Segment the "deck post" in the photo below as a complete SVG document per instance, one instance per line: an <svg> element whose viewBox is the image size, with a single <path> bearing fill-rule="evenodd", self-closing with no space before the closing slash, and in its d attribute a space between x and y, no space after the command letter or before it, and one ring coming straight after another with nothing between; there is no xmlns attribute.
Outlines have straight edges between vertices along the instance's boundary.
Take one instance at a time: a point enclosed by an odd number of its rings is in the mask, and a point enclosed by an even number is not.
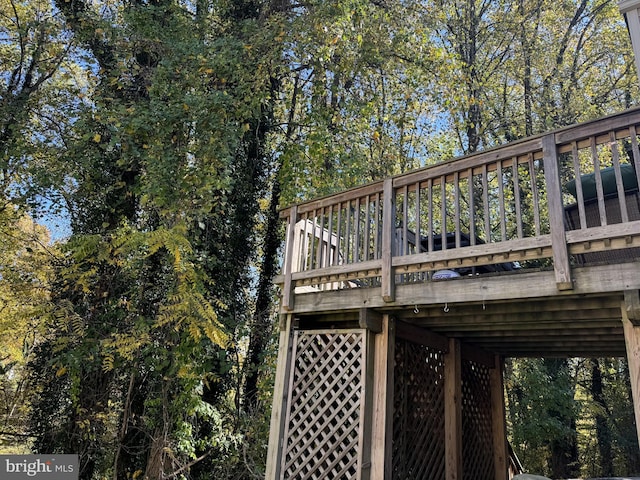
<svg viewBox="0 0 640 480"><path fill-rule="evenodd" d="M459 480L463 479L462 472L462 376L461 344L459 340L451 338L449 342L449 350L445 355L444 377L445 427L445 480Z"/></svg>
<svg viewBox="0 0 640 480"><path fill-rule="evenodd" d="M375 336L375 348L373 394L373 415L371 453L371 480L387 480L392 478L392 463L391 452L393 420L393 398L395 343L395 323L391 317L385 314L382 318L382 326L380 334Z"/></svg>
<svg viewBox="0 0 640 480"><path fill-rule="evenodd" d="M503 382L503 372L504 360L501 356L496 355L494 361L494 366L490 371L491 404L492 408L492 421L493 441L495 480L508 480L508 452L506 436L505 417L504 387Z"/></svg>
<svg viewBox="0 0 640 480"><path fill-rule="evenodd" d="M291 311L294 305L294 289L292 279L293 264L295 239L295 229L298 217L297 206L294 205L290 210L287 227L286 249L283 267L284 283L282 290L282 297L281 304L284 309ZM295 252L297 258L301 252Z"/></svg>
<svg viewBox="0 0 640 480"><path fill-rule="evenodd" d="M640 326L636 325L629 317L629 312L627 303L623 301L621 309L628 363L630 380L632 392L634 411L636 422L636 429L639 442L640 442Z"/></svg>
<svg viewBox="0 0 640 480"><path fill-rule="evenodd" d="M543 137L542 142L545 180L547 187L547 197L552 244L553 261L556 280L557 290L569 290L573 289L567 244L565 235L564 218L564 213L562 201L562 191L561 187L555 138L555 134L551 133Z"/></svg>
<svg viewBox="0 0 640 480"><path fill-rule="evenodd" d="M381 292L384 302L393 302L395 298L395 277L392 263L394 247L393 243L395 230L395 198L392 178L388 178L384 180L383 189L383 206L382 239Z"/></svg>
<svg viewBox="0 0 640 480"><path fill-rule="evenodd" d="M281 476L281 459L283 452L285 424L286 417L289 379L291 367L292 341L292 331L293 315L289 314L281 316L279 344L271 417L265 480L278 480Z"/></svg>

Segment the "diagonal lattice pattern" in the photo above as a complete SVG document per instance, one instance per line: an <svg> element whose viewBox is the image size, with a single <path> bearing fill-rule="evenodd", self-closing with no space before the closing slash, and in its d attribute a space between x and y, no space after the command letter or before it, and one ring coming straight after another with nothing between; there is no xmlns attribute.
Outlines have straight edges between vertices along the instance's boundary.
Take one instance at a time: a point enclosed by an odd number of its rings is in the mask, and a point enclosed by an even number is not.
<svg viewBox="0 0 640 480"><path fill-rule="evenodd" d="M394 399L392 461L393 480L421 479L438 480L445 478L444 425L444 360L443 353L433 348L398 339L396 343L394 375Z"/></svg>
<svg viewBox="0 0 640 480"><path fill-rule="evenodd" d="M464 480L493 480L495 476L494 472L491 397L490 378L489 368L471 361L462 361L462 432L463 474Z"/></svg>
<svg viewBox="0 0 640 480"><path fill-rule="evenodd" d="M363 379L363 359L365 335L363 331L328 332L318 331L298 331L295 335L295 359L289 403L290 407L286 435L287 440L282 471L282 479L328 479L357 478L359 457L359 436L362 419Z"/></svg>

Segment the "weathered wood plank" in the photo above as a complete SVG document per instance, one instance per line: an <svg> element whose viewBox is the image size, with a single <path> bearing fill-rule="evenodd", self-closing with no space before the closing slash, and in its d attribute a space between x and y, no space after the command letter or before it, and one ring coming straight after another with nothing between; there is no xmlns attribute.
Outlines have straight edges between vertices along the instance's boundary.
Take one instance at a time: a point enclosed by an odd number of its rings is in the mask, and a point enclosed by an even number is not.
<svg viewBox="0 0 640 480"><path fill-rule="evenodd" d="M373 402L375 373L375 339L373 334L369 331L365 330L363 333L363 345L361 362L363 370L361 386L362 392L360 407L360 411L358 457L359 468L357 474L356 480L368 480L371 478L372 452Z"/></svg>
<svg viewBox="0 0 640 480"><path fill-rule="evenodd" d="M626 311L627 317L631 323L635 326L640 326L640 290L624 290L624 307Z"/></svg>
<svg viewBox="0 0 640 480"><path fill-rule="evenodd" d="M280 333L276 372L274 385L272 409L270 425L267 461L265 479L268 480L278 480L281 478L282 454L285 438L284 433L286 426L285 422L286 418L289 380L291 368L292 348L292 323L293 319L292 315L286 315L284 328Z"/></svg>
<svg viewBox="0 0 640 480"><path fill-rule="evenodd" d="M584 198L582 185L582 181L575 181L576 188L577 202L579 214L580 224L581 229L586 229L587 227L586 215L584 205ZM576 179L580 179L581 173L579 163L579 154L577 144L576 142L572 142L572 159L574 170L574 175Z"/></svg>
<svg viewBox="0 0 640 480"><path fill-rule="evenodd" d="M552 133L543 137L542 142L544 155L545 177L547 185L547 195L549 214L549 222L551 231L555 280L558 290L569 290L573 288L569 258L565 239L564 218L564 212L562 203L559 171L555 138Z"/></svg>
<svg viewBox="0 0 640 480"><path fill-rule="evenodd" d="M536 251L552 246L552 239L551 235L540 235L542 236L510 240L503 242L480 244L453 249L429 252L402 257L395 257L393 260L393 266L400 267L422 263L426 264L451 260L460 260L492 255L496 258L488 259L488 263L485 262L477 264L490 264L501 263L508 260L508 256L514 253L530 250ZM505 254L508 254L507 258L499 257Z"/></svg>
<svg viewBox="0 0 640 480"><path fill-rule="evenodd" d="M449 340L449 347L448 351L445 355L445 373L444 377L445 389L445 476L446 480L462 480L462 410L461 401L462 397L461 352L460 340L454 339Z"/></svg>
<svg viewBox="0 0 640 480"><path fill-rule="evenodd" d="M382 281L381 296L385 302L392 302L395 297L395 278L392 265L393 255L393 242L395 227L395 198L392 179L388 179L384 181L383 194L383 200L384 204L383 208L382 239L382 259L381 264L382 274L381 283Z"/></svg>
<svg viewBox="0 0 640 480"><path fill-rule="evenodd" d="M541 230L540 226L541 224L540 217L539 196L536 178L536 172L534 155L529 153L528 158L528 164L530 176L530 185L532 193L533 201L534 215L535 235L538 236L541 234Z"/></svg>
<svg viewBox="0 0 640 480"><path fill-rule="evenodd" d="M397 337L407 341L434 348L443 352L447 352L449 347L449 341L447 338L420 327L415 326L406 322L396 321L396 335Z"/></svg>
<svg viewBox="0 0 640 480"><path fill-rule="evenodd" d="M393 407L394 366L395 346L395 323L389 315L384 315L382 321L382 332L375 337L375 352L374 377L372 441L371 450L371 460L372 464L371 475L371 480L383 480L392 478L392 459Z"/></svg>
<svg viewBox="0 0 640 480"><path fill-rule="evenodd" d="M559 144L569 143L576 140L580 140L591 136L600 134L604 131L627 128L632 125L640 123L640 109L637 108L606 117L557 130L555 133L556 142Z"/></svg>
<svg viewBox="0 0 640 480"><path fill-rule="evenodd" d="M287 236L286 245L287 245L283 269L284 279L284 284L282 290L282 295L281 304L283 309L288 310L293 309L294 296L292 278L292 268L294 256L298 254L298 252L294 252L295 236L295 226L297 222L297 207L293 206L290 211L290 215L287 227Z"/></svg>
<svg viewBox="0 0 640 480"><path fill-rule="evenodd" d="M490 372L491 408L493 447L495 475L495 480L508 480L508 470L509 462L506 429L506 418L504 396L503 373L503 367L504 361L501 357L496 355L494 358L494 364Z"/></svg>
<svg viewBox="0 0 640 480"><path fill-rule="evenodd" d="M513 157L512 162L513 180L514 190L515 212L515 217L517 233L517 238L523 238L523 221L521 205L522 204L521 197L520 189L519 166L517 158Z"/></svg>
<svg viewBox="0 0 640 480"><path fill-rule="evenodd" d="M605 208L604 199L601 170L599 156L597 148L597 143L594 137L591 137L590 142L592 160L594 165L594 171L596 184L597 200L600 217L600 224L606 227L607 223L606 210Z"/></svg>
<svg viewBox="0 0 640 480"><path fill-rule="evenodd" d="M640 235L640 219L626 223L622 223L604 226L593 227L583 230L570 230L566 232L566 240L569 245L605 239L612 240L618 238L632 237Z"/></svg>
<svg viewBox="0 0 640 480"><path fill-rule="evenodd" d="M406 184L412 184L418 181L423 181L428 178L436 178L451 175L456 171L461 172L473 168L518 156L525 155L542 149L540 136L527 139L480 152L469 156L452 159L442 163L399 176L394 178L394 187L398 188Z"/></svg>
<svg viewBox="0 0 640 480"><path fill-rule="evenodd" d="M629 369L630 384L631 384L636 425L640 425L640 327L634 325L628 317L625 304L623 302L621 310L625 337L626 350ZM640 428L637 427L637 435L640 442Z"/></svg>
<svg viewBox="0 0 640 480"><path fill-rule="evenodd" d="M539 299L547 297L582 295L601 295L608 292L620 292L631 289L640 289L640 275L638 275L638 262L613 265L588 266L574 269L574 291L559 292L556 287L554 271L545 271L521 272L505 275L494 276L490 278L479 276L444 281L419 284L399 284L396 289L396 299L392 302L383 302L380 287L350 289L332 292L312 293L296 296L296 313L314 313L323 311L356 310L363 306L371 308L392 308L403 307L412 308L417 304L443 305L448 302L450 309L456 304L491 302L496 301L520 301L524 299ZM454 289L451 282L455 282Z"/></svg>
<svg viewBox="0 0 640 480"><path fill-rule="evenodd" d="M371 309L363 307L359 312L359 324L360 328L366 329L374 333L382 333L382 322L383 318L381 314Z"/></svg>

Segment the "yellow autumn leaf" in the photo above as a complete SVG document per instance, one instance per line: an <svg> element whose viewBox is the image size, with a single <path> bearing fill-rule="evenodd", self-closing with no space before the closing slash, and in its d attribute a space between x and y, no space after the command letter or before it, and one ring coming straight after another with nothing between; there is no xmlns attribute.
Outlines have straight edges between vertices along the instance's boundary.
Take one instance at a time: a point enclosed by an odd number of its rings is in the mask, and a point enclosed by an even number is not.
<svg viewBox="0 0 640 480"><path fill-rule="evenodd" d="M99 143L101 140L101 135L98 133L97 133L93 136L93 140L95 143Z"/></svg>

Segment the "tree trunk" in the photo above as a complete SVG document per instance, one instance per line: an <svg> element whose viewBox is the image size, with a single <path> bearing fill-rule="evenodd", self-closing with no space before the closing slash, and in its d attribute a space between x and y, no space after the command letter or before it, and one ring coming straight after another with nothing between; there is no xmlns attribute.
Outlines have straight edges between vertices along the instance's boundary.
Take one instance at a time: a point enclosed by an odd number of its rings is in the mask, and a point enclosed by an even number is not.
<svg viewBox="0 0 640 480"><path fill-rule="evenodd" d="M575 389L569 377L569 367L567 359L544 359L545 364L551 383L556 387L558 392L556 405L550 406L549 411L549 416L555 419L560 426L560 435L550 441L550 456L549 465L552 478L574 478L579 476L576 422L574 404Z"/></svg>
<svg viewBox="0 0 640 480"><path fill-rule="evenodd" d="M603 476L613 476L614 472L612 452L612 440L607 413L609 409L603 393L603 389L602 374L599 359L590 359L591 369L591 392L593 400L596 404L595 422L596 424L596 435L600 457L601 471L598 473Z"/></svg>

